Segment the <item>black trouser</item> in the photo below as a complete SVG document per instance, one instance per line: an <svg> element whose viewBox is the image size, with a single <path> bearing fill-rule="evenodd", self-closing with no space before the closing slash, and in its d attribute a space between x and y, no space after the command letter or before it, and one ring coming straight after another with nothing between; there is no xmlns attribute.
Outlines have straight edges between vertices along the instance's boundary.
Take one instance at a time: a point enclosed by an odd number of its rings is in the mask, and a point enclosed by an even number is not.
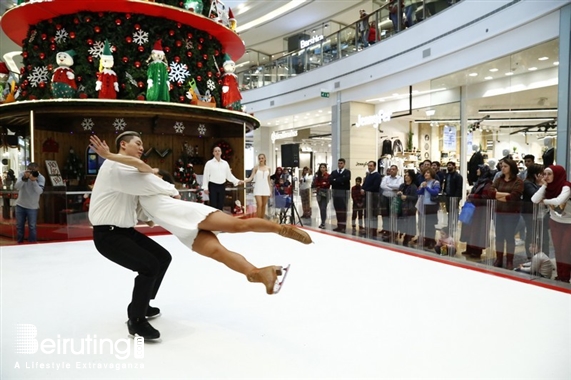
<svg viewBox="0 0 571 380"><path fill-rule="evenodd" d="M225 184L218 184L210 182L208 183L209 197L209 205L214 208L221 210L223 210L224 203L225 197Z"/></svg>
<svg viewBox="0 0 571 380"><path fill-rule="evenodd" d="M150 238L132 228L120 228L112 226L94 226L93 238L96 248L103 256L125 268L138 272L138 276L135 278L131 304L128 311L129 319L144 318L150 300L155 298L172 258L169 252Z"/></svg>
<svg viewBox="0 0 571 380"><path fill-rule="evenodd" d="M347 212L348 194L348 190L340 190L332 189L333 201L333 205L336 212L337 224L338 228L345 230L346 228Z"/></svg>

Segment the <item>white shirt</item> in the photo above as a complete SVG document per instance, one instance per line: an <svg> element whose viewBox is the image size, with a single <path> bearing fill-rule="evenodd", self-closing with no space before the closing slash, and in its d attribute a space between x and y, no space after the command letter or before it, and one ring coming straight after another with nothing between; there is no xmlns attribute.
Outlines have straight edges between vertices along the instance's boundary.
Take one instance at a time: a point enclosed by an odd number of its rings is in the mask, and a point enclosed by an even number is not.
<svg viewBox="0 0 571 380"><path fill-rule="evenodd" d="M137 216L138 196L162 194L172 196L179 195L175 187L151 173L141 173L136 168L108 160L106 160L101 167L92 192L89 211L89 219L92 225L112 225L123 228L131 228L137 224Z"/></svg>
<svg viewBox="0 0 571 380"><path fill-rule="evenodd" d="M213 158L207 162L204 169L203 182L203 187L208 190L208 183L211 182L217 184L224 184L227 180L233 183L235 186L238 185L239 180L233 175L231 171L227 161L220 159L220 161L216 160L216 158Z"/></svg>
<svg viewBox="0 0 571 380"><path fill-rule="evenodd" d="M402 177L398 175L394 177L390 176L384 176L381 183L380 187L382 191L382 195L389 197L394 197L400 186L404 181Z"/></svg>
<svg viewBox="0 0 571 380"><path fill-rule="evenodd" d="M546 186L542 185L537 192L533 195L531 199L533 203L540 203L542 200L545 205L550 206L559 206L565 203L566 201L569 202L571 190L568 186L563 186L560 194L556 198L548 199L544 199L545 197ZM562 216L557 215L551 208L549 208L550 218L557 222L565 224L571 224L571 215L566 213Z"/></svg>

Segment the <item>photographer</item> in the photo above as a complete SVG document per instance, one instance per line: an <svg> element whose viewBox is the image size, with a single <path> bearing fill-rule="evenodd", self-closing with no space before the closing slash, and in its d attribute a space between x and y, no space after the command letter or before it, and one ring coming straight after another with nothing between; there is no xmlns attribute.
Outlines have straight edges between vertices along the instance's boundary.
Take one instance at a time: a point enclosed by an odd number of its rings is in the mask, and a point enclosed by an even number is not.
<svg viewBox="0 0 571 380"><path fill-rule="evenodd" d="M14 188L19 191L16 206L17 238L19 244L24 243L25 227L26 220L27 218L29 231L28 242L33 243L37 242L36 224L39 205L39 199L43 191L45 184L45 177L38 172L39 166L35 163L30 163L25 171L17 181Z"/></svg>

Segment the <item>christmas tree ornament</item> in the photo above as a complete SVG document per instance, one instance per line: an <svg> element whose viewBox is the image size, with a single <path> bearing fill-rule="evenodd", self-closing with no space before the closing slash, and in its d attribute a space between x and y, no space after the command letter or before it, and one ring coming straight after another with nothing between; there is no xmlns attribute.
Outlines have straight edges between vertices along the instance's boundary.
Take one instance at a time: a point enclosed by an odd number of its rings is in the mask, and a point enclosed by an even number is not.
<svg viewBox="0 0 571 380"><path fill-rule="evenodd" d="M155 42L150 56L147 60L148 65L147 76L147 89L146 98L150 101L170 101L169 86L169 78L167 62L162 46L161 40L160 39Z"/></svg>
<svg viewBox="0 0 571 380"><path fill-rule="evenodd" d="M221 94L222 102L222 106L227 109L236 110L242 110L241 101L242 97L241 96L238 85L238 77L234 74L235 68L235 63L228 54L225 54L223 65L224 73L222 76L222 96Z"/></svg>
<svg viewBox="0 0 571 380"><path fill-rule="evenodd" d="M70 31L69 36L71 39L75 39L76 35L76 34L75 32L71 32Z"/></svg>
<svg viewBox="0 0 571 380"><path fill-rule="evenodd" d="M62 52L58 52L56 56L56 64L59 66L54 70L51 82L51 90L53 98L76 98L77 86L75 79L75 74L71 67L74 63L73 57L77 54L74 50L69 50Z"/></svg>
<svg viewBox="0 0 571 380"><path fill-rule="evenodd" d="M116 99L119 91L119 86L116 73L112 69L114 65L114 60L109 43L106 39L100 59L100 70L97 75L96 89L94 90L99 91L98 97L101 99Z"/></svg>

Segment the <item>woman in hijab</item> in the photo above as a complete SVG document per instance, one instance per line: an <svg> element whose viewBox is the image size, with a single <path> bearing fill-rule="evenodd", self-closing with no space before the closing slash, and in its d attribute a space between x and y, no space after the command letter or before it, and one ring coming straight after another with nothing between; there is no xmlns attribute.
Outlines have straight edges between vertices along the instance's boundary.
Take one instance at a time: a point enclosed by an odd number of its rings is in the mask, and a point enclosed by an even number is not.
<svg viewBox="0 0 571 380"><path fill-rule="evenodd" d="M471 224L462 226L462 230L460 240L466 242L466 251L462 253L470 258L479 259L483 251L488 245L488 237L490 229L489 219L486 215L486 211L489 200L494 198L492 184L492 179L493 175L489 166L483 164L478 166L477 173L477 179L466 201L473 203L475 208Z"/></svg>
<svg viewBox="0 0 571 380"><path fill-rule="evenodd" d="M543 203L549 207L550 217L549 223L555 254L557 270L557 280L562 282L569 283L571 276L571 203L570 199L571 193L571 184L567 179L566 171L561 165L552 165L544 170L544 175L539 189L531 198L532 202L537 203Z"/></svg>

